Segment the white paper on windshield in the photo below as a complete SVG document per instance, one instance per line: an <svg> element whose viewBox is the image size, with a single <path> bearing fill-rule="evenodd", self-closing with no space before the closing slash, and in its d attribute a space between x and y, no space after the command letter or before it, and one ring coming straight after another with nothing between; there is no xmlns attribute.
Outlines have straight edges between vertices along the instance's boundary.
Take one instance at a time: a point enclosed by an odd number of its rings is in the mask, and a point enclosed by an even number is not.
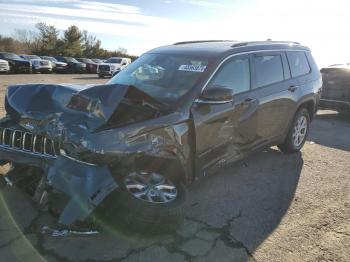
<svg viewBox="0 0 350 262"><path fill-rule="evenodd" d="M197 65L181 65L178 70L180 71L195 72L199 72L201 73L205 71L206 67L207 66Z"/></svg>

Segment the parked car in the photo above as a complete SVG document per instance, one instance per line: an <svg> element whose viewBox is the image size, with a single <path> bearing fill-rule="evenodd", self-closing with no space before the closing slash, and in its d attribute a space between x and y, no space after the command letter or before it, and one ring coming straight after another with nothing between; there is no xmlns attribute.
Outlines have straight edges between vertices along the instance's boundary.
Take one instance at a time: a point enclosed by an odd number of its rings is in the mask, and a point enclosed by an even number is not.
<svg viewBox="0 0 350 262"><path fill-rule="evenodd" d="M7 181L20 187L30 185L32 195L42 205L48 205L59 213L59 224L67 226L86 219L98 206L112 214L117 211L118 216L113 217L116 223L138 230L173 230L184 216L188 197L186 186L200 178L232 163L254 151L276 145L285 153L296 153L303 147L318 106L322 81L320 72L308 48L297 43L283 42L201 42L180 43L155 49L143 55L113 78L106 85L86 86L34 84L9 86L5 99L7 116L0 121L0 159L2 164L10 162L13 168L5 177Z"/></svg>
<svg viewBox="0 0 350 262"><path fill-rule="evenodd" d="M67 72L70 73L85 73L86 71L86 64L78 61L74 58L72 57L68 57L56 56L55 59L60 62L63 62L67 64Z"/></svg>
<svg viewBox="0 0 350 262"><path fill-rule="evenodd" d="M103 60L95 58L91 59L92 61L98 64L104 63L103 62Z"/></svg>
<svg viewBox="0 0 350 262"><path fill-rule="evenodd" d="M3 72L7 73L11 70L10 69L8 61L0 59L0 72L3 73Z"/></svg>
<svg viewBox="0 0 350 262"><path fill-rule="evenodd" d="M32 72L37 73L35 72L46 73L51 73L52 71L52 65L50 61L49 60L45 60L36 55L29 55L23 54L19 56L31 62L32 66Z"/></svg>
<svg viewBox="0 0 350 262"><path fill-rule="evenodd" d="M0 52L0 59L8 61L10 68L10 72L17 73L31 73L32 71L32 66L31 62L24 59L20 57L16 54L7 52Z"/></svg>
<svg viewBox="0 0 350 262"><path fill-rule="evenodd" d="M97 73L100 78L102 78L106 76L112 76L119 72L125 67L129 64L131 63L131 59L127 58L113 57L111 57L103 63L99 64L98 63Z"/></svg>
<svg viewBox="0 0 350 262"><path fill-rule="evenodd" d="M54 57L48 56L42 56L41 58L45 60L49 60L51 62L52 66L52 70L57 73L59 73L66 72L67 70L67 63L57 61Z"/></svg>
<svg viewBox="0 0 350 262"><path fill-rule="evenodd" d="M97 70L98 64L91 60L92 59L86 58L77 58L78 61L86 64L86 67L87 73L92 73L96 74L97 72Z"/></svg>
<svg viewBox="0 0 350 262"><path fill-rule="evenodd" d="M320 104L322 108L335 110L341 113L350 113L350 64L338 64L340 65L335 65L324 68L321 69L323 80L323 87Z"/></svg>

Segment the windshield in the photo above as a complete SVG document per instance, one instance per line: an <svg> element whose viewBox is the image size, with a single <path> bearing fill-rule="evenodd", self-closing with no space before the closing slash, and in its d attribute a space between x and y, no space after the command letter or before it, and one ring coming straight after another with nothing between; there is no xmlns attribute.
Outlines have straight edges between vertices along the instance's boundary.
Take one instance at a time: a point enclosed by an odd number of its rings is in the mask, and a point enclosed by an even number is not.
<svg viewBox="0 0 350 262"><path fill-rule="evenodd" d="M42 59L38 56L34 55L29 55L25 56L27 58L25 59L32 60L37 59L41 60Z"/></svg>
<svg viewBox="0 0 350 262"><path fill-rule="evenodd" d="M22 60L22 58L15 54L11 53L2 53L3 57L6 59L18 59Z"/></svg>
<svg viewBox="0 0 350 262"><path fill-rule="evenodd" d="M141 90L159 101L167 104L171 104L175 102L187 93L191 89L195 86L203 74L206 70L208 64L208 60L200 58L182 55L156 54L145 54L138 59L123 70L109 81L108 84L114 84L131 85Z"/></svg>
<svg viewBox="0 0 350 262"><path fill-rule="evenodd" d="M66 57L66 61L69 62L79 63L78 62L75 58L70 57Z"/></svg>
<svg viewBox="0 0 350 262"><path fill-rule="evenodd" d="M99 59L91 59L93 62L98 63L103 63L103 61Z"/></svg>
<svg viewBox="0 0 350 262"><path fill-rule="evenodd" d="M94 63L91 59L85 58L80 58L79 60L84 63Z"/></svg>
<svg viewBox="0 0 350 262"><path fill-rule="evenodd" d="M120 64L122 60L121 58L110 58L105 62L108 63L113 63Z"/></svg>

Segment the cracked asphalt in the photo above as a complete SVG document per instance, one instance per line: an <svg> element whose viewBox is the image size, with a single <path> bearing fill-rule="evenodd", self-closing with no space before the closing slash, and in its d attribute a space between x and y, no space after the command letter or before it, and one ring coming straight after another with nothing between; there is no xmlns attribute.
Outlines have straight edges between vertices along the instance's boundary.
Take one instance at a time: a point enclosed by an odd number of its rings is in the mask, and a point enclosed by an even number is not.
<svg viewBox="0 0 350 262"><path fill-rule="evenodd" d="M144 236L114 229L107 230L95 236L84 236L54 237L40 233L41 226L54 224L55 219L47 212L39 211L26 194L7 186L1 186L0 205L0 261L196 261L346 261L350 260L350 117L340 115L335 112L321 110L313 123L308 141L300 154L284 155L274 147L253 155L215 174L202 179L189 188L190 204L184 224L174 234L157 236ZM1 75L0 80L0 98L2 100L7 84L33 82L100 83L104 81L88 75ZM2 102L0 109L3 114Z"/></svg>

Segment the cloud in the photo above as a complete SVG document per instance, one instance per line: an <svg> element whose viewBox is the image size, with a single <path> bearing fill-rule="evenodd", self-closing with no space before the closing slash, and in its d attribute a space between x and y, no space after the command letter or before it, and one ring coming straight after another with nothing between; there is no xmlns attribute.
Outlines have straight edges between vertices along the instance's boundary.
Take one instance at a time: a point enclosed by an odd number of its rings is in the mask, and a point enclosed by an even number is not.
<svg viewBox="0 0 350 262"><path fill-rule="evenodd" d="M228 3L222 8L217 10L217 16L213 18L202 17L200 12L194 13L190 20L180 17L176 19L166 18L155 15L145 15L141 8L133 5L111 4L98 1L74 0L45 0L40 2L25 0L0 1L0 23L4 26L9 23L26 26L42 21L54 25L60 29L66 29L69 25L74 24L92 33L108 35L111 43L113 39L122 39L130 53L140 54L154 47L179 41L209 39L265 40L269 38L276 40L285 40L298 41L311 47L322 65L350 59L350 37L345 29L348 22L348 11L350 7L348 0L333 0L331 5L327 2L312 0L293 0L293 2L277 0L271 0L257 1L253 4L242 5L237 8L234 3ZM212 4L222 5L203 0L180 0L176 1L164 0L173 4L181 2L197 6L208 7Z"/></svg>
<svg viewBox="0 0 350 262"><path fill-rule="evenodd" d="M201 7L224 7L225 5L220 3L216 3L211 1L212 2L201 0L181 0L181 2L188 4L195 5Z"/></svg>
<svg viewBox="0 0 350 262"><path fill-rule="evenodd" d="M149 24L162 23L166 22L166 19L153 16L141 15L139 9L132 6L111 4L110 5L99 2L93 2L87 5L86 1L74 1L70 5L74 7L63 7L44 5L17 4L6 4L0 3L0 13L10 13L15 15L20 14L26 14L41 15L44 17L48 15L58 15L62 17L62 19L79 18L102 20L121 21L121 22L134 23Z"/></svg>
<svg viewBox="0 0 350 262"><path fill-rule="evenodd" d="M118 4L107 3L92 1L94 2L86 1L75 1L77 2L73 5L78 8L88 10L92 10L108 12L115 12L133 14L140 14L141 12L139 8L135 6Z"/></svg>

